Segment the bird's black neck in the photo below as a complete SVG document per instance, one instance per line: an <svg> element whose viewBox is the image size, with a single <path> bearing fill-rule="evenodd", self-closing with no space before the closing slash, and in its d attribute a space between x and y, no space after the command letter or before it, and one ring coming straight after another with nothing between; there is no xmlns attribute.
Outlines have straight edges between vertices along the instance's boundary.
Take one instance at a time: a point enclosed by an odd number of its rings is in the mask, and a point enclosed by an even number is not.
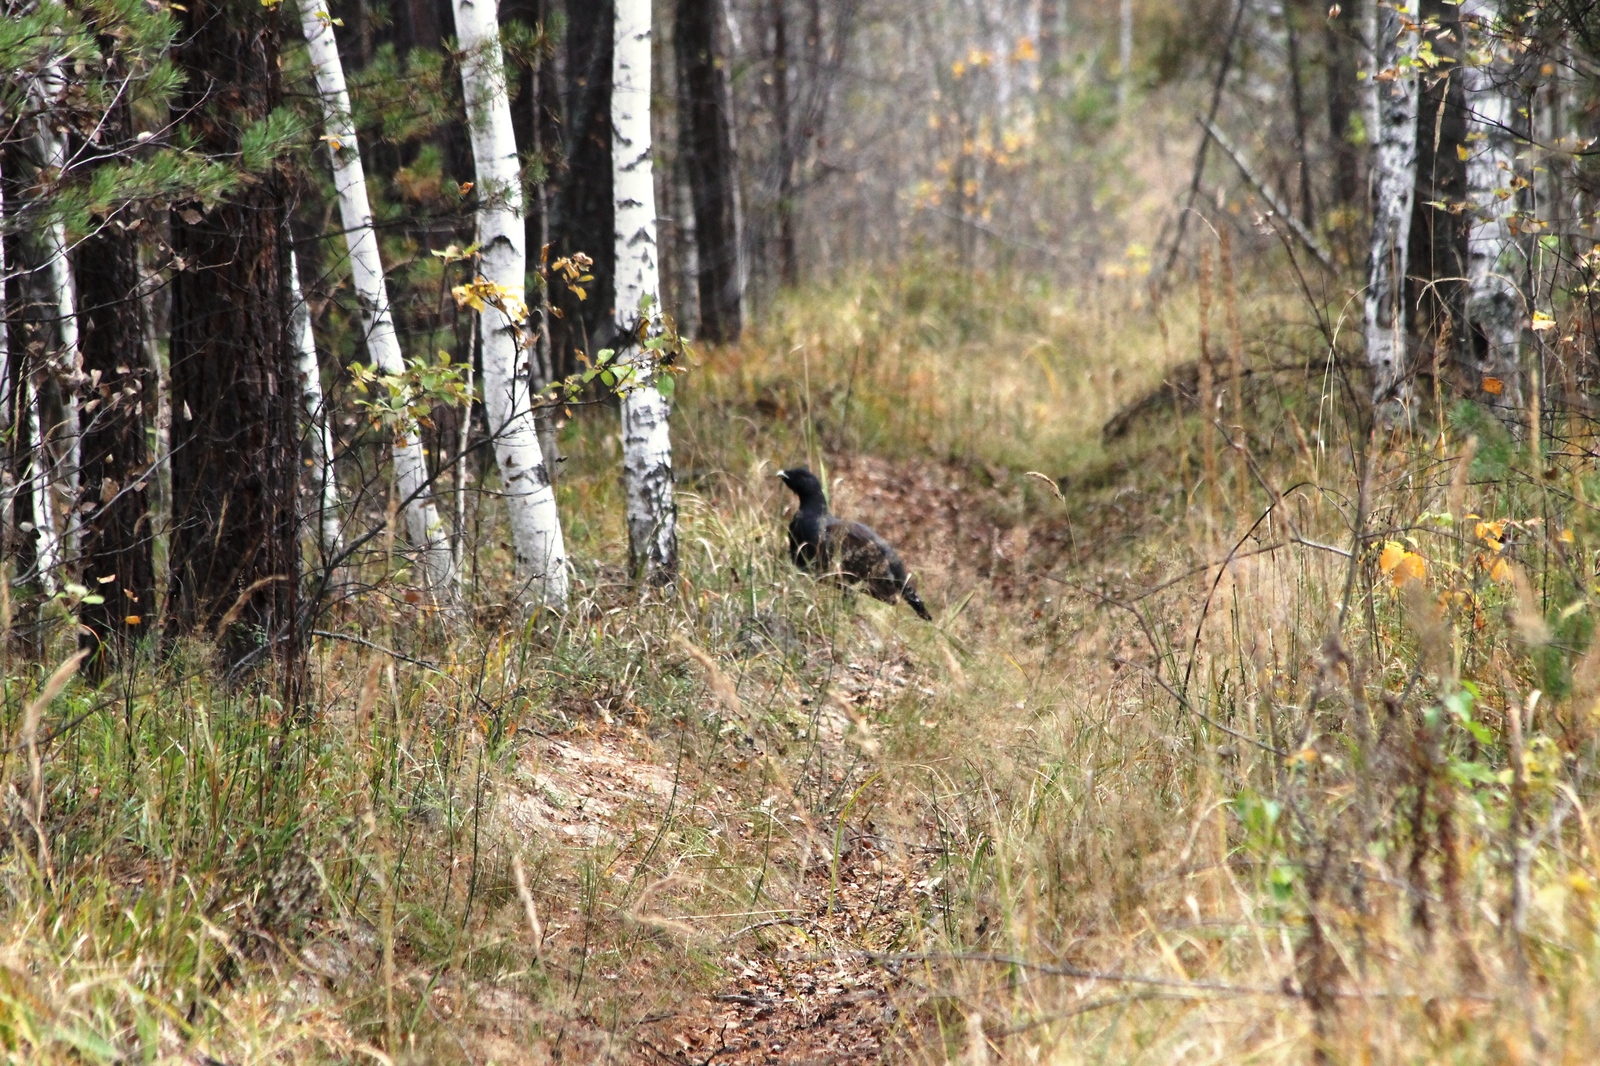
<svg viewBox="0 0 1600 1066"><path fill-rule="evenodd" d="M828 514L828 505L825 496L819 491L812 490L799 496L799 513L808 516L821 516Z"/></svg>

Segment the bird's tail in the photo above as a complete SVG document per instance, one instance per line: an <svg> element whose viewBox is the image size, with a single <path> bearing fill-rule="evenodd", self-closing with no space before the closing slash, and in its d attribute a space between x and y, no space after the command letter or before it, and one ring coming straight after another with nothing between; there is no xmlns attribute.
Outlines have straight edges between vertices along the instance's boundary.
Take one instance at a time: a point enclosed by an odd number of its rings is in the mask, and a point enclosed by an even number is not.
<svg viewBox="0 0 1600 1066"><path fill-rule="evenodd" d="M932 616L914 588L909 583L902 587L901 594L906 603L912 608L919 617L928 622L933 622Z"/></svg>

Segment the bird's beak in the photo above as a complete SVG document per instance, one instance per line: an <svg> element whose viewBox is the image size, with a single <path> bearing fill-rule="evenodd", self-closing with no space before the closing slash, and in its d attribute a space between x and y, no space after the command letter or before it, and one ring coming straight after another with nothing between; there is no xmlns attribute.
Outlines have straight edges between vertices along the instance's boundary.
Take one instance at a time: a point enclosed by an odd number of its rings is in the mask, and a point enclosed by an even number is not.
<svg viewBox="0 0 1600 1066"><path fill-rule="evenodd" d="M786 480L786 472L780 470L776 472L770 476L777 478L781 480Z"/></svg>

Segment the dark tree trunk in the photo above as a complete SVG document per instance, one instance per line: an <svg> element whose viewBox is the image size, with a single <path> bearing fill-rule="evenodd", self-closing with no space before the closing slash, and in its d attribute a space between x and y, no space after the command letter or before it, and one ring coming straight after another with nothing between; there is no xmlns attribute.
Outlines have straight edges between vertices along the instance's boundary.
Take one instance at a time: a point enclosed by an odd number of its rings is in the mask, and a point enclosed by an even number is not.
<svg viewBox="0 0 1600 1066"><path fill-rule="evenodd" d="M1412 326L1434 350L1435 363L1449 363L1462 345L1466 295L1468 216L1464 211L1451 212L1449 206L1466 200L1466 165L1459 150L1468 132L1461 77L1422 77L1418 114L1418 157L1416 193L1408 253L1407 305L1418 310ZM1458 66L1462 56L1458 6L1438 0L1421 0L1420 17L1436 20L1442 31L1434 38L1435 52L1455 61L1439 69L1446 72Z"/></svg>
<svg viewBox="0 0 1600 1066"><path fill-rule="evenodd" d="M679 117L685 128L686 161L693 198L700 312L700 335L714 342L737 340L743 325L743 296L740 264L736 158L734 150L731 100L722 51L718 46L719 0L677 0L675 27L681 94Z"/></svg>
<svg viewBox="0 0 1600 1066"><path fill-rule="evenodd" d="M453 13L447 0L401 0L395 5L394 36L401 54L413 48L439 50L448 35L445 27L453 27Z"/></svg>
<svg viewBox="0 0 1600 1066"><path fill-rule="evenodd" d="M291 635L299 566L296 495L298 459L296 367L289 327L288 242L285 178L272 166L210 209L195 203L175 205L171 218L173 251L182 261L172 283L170 359L172 478L173 502L168 619L176 632L218 636L235 659L269 641ZM252 0L190 0L175 57L189 78L177 112L191 115L188 132L206 154L224 158L239 151L241 130L264 117L280 100L277 16ZM215 633L224 620L231 622L226 634Z"/></svg>
<svg viewBox="0 0 1600 1066"><path fill-rule="evenodd" d="M146 407L154 401L153 379L143 352L144 327L136 235L119 219L95 218L95 231L74 251L72 265L77 288L82 368L89 379L82 388L80 499L82 582L104 602L82 606L82 646L92 654L88 666L91 676L103 676L115 652L126 649L131 639L148 631L156 616L152 529L147 498ZM106 114L97 144L79 144L76 151L94 167L132 144L132 115L126 97L119 97Z"/></svg>
<svg viewBox="0 0 1600 1066"><path fill-rule="evenodd" d="M1352 40L1348 24L1355 16L1346 12L1339 19L1326 19L1324 34L1324 64L1331 155L1331 199L1337 205L1347 208L1361 203L1360 149L1351 141L1351 121L1357 106L1356 42Z"/></svg>
<svg viewBox="0 0 1600 1066"><path fill-rule="evenodd" d="M770 0L773 34L772 68L773 74L773 109L777 147L777 210L780 280L786 286L794 286L798 277L798 268L794 213L794 182L795 156L789 80L790 56L785 0Z"/></svg>
<svg viewBox="0 0 1600 1066"><path fill-rule="evenodd" d="M546 104L543 92L543 70L551 65L546 58L538 61L519 64L513 88L512 111L514 133L519 154L526 160L542 164L548 169L551 162L546 153L547 138ZM544 201L545 183L540 183L525 200L525 241L530 270L534 267L543 246L548 240L547 214ZM500 9L502 24L516 22L532 30L546 22L546 0L503 0Z"/></svg>
<svg viewBox="0 0 1600 1066"><path fill-rule="evenodd" d="M594 282L586 286L588 299L582 301L558 284L552 294L552 305L560 314L552 320L552 359L555 376L567 376L578 368L577 354L591 352L607 343L613 330L615 217L612 196L611 133L611 78L615 11L611 0L567 0L566 81L564 107L566 133L551 210L549 233L553 258L582 253L593 259Z"/></svg>
<svg viewBox="0 0 1600 1066"><path fill-rule="evenodd" d="M1047 97L1053 94L1054 83L1060 72L1061 62L1061 38L1060 33L1061 13L1059 0L1039 0L1039 35L1038 58L1039 80L1041 93Z"/></svg>
<svg viewBox="0 0 1600 1066"><path fill-rule="evenodd" d="M545 147L553 142L546 137L552 126L547 113L545 89L548 80L549 56L521 64L517 72L512 103L513 128L519 154L528 163L542 166L548 175L552 162ZM549 240L548 181L541 181L530 188L525 199L525 246L530 276L539 268L541 255ZM547 0L504 0L501 6L501 22L519 22L532 31L547 23ZM535 366L536 375L547 380L551 370L544 342L540 341Z"/></svg>
<svg viewBox="0 0 1600 1066"><path fill-rule="evenodd" d="M1292 3L1285 6L1284 13L1287 50L1287 58L1295 136L1296 162L1298 173L1298 189L1302 222L1309 229L1314 229L1315 215L1308 147L1308 118L1305 106L1300 43L1301 6Z"/></svg>

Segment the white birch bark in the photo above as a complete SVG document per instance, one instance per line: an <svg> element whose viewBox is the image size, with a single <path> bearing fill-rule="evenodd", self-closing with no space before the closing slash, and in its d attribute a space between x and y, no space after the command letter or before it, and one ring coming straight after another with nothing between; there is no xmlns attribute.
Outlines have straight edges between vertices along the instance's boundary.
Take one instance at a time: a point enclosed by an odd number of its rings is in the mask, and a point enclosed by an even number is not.
<svg viewBox="0 0 1600 1066"><path fill-rule="evenodd" d="M369 354L382 373L396 376L405 372L404 360L394 325L345 81L330 18L317 0L301 0L302 28L308 45L323 110L324 123L350 258L353 284L360 303ZM428 488L428 471L419 428L410 418L403 418L396 428L392 451L398 489L403 503L408 537L419 556L420 567L429 590L439 598L452 598L456 592L449 538Z"/></svg>
<svg viewBox="0 0 1600 1066"><path fill-rule="evenodd" d="M567 560L555 495L538 438L531 389L533 348L520 324L496 308L487 307L480 315L484 402L508 508L518 576L529 583L537 601L556 609L565 605L568 589ZM499 35L497 11L493 0L453 0L457 37L463 52L462 82L475 163L479 206L477 220L481 272L484 279L522 298L525 291L526 257L522 186Z"/></svg>
<svg viewBox="0 0 1600 1066"><path fill-rule="evenodd" d="M668 403L655 386L653 363L638 341L660 314L650 117L651 83L651 0L615 0L612 112L613 133L612 152L615 214L616 310L618 359L634 368L632 383L622 397L624 482L631 565L635 578L658 584L670 581L676 570L675 508Z"/></svg>
<svg viewBox="0 0 1600 1066"><path fill-rule="evenodd" d="M1524 299L1514 278L1521 273L1520 251L1511 231L1511 218L1517 207L1514 129L1518 118L1508 89L1513 72L1495 56L1493 36L1484 33L1482 62L1466 62L1461 70L1468 111L1467 201L1471 212L1468 237L1468 287L1465 312L1467 332L1465 343L1473 368L1478 372L1477 395L1509 424L1520 425L1523 406L1520 364ZM1461 9L1462 19L1480 33L1501 20L1501 0L1466 0Z"/></svg>
<svg viewBox="0 0 1600 1066"><path fill-rule="evenodd" d="M53 595L57 588L57 575L62 564L61 541L55 523L50 495L50 457L43 435L43 423L40 411L40 396L27 374L21 377L21 404L28 422L28 433L32 445L27 466L20 479L30 484L32 505L32 523L34 527L36 567L41 587L48 594Z"/></svg>
<svg viewBox="0 0 1600 1066"><path fill-rule="evenodd" d="M1132 0L1121 0L1119 14L1119 76L1117 88L1118 110L1126 110L1130 90L1134 24L1132 6Z"/></svg>
<svg viewBox="0 0 1600 1066"><path fill-rule="evenodd" d="M49 499L48 452L44 443L37 395L31 383L25 354L19 353L18 393L14 398L9 391L12 375L10 342L4 286L9 275L4 241L0 239L0 398L8 421L14 411L16 419L26 421L30 452L17 471L18 483L6 483L0 496L0 523L8 523L15 495L21 484L29 484L32 503L31 519L36 567L41 587L52 596L57 589L56 576L61 561L60 546ZM0 233L4 233L4 214L3 183L0 183ZM0 580L10 580L10 576L0 572Z"/></svg>
<svg viewBox="0 0 1600 1066"><path fill-rule="evenodd" d="M342 542L339 489L333 463L334 447L323 390L310 310L303 293L296 257L290 255L290 277L292 308L291 328L297 345L297 364L304 417L311 446L313 492L317 507L316 522L319 548L326 560L338 555Z"/></svg>
<svg viewBox="0 0 1600 1066"><path fill-rule="evenodd" d="M9 338L8 306L6 301L7 259L3 235L5 231L4 179L0 179L0 441L11 435L14 408L11 387L11 356ZM7 471L0 467L0 559L11 557L10 531L12 526L12 512L17 485ZM10 582L12 575L0 564L0 581ZM0 620L0 625L9 626L9 607L6 607L6 618ZM5 602L9 603L9 588L0 590L5 596ZM0 632L0 641L8 639L8 633Z"/></svg>
<svg viewBox="0 0 1600 1066"><path fill-rule="evenodd" d="M156 393L153 431L155 444L152 460L156 468L154 498L151 503L152 529L156 537L165 537L171 520L171 406L167 370L160 353L153 296L158 284L146 258L145 247L141 244L136 251L141 288L140 298L145 304L143 319L143 352Z"/></svg>
<svg viewBox="0 0 1600 1066"><path fill-rule="evenodd" d="M5 229L5 205L3 176L0 176L0 440L6 439L12 427L13 399L11 388L11 360L9 336L8 306L6 300L6 284L8 276L6 251L3 236ZM0 554L9 554L8 536L11 520L11 509L15 491L15 482L7 477L4 469L0 467ZM9 578L0 570L0 581ZM6 638L0 634L0 641Z"/></svg>
<svg viewBox="0 0 1600 1066"><path fill-rule="evenodd" d="M68 256L64 223L56 221L49 224L47 236L51 258L48 265L49 281L58 321L61 371L57 376L61 394L62 416L62 454L53 480L58 482L68 502L64 540L65 555L70 558L77 555L80 526L78 506L79 473L81 466L81 423L78 390L81 368L76 294ZM40 137L45 155L58 174L66 162L63 140L42 121Z"/></svg>
<svg viewBox="0 0 1600 1066"><path fill-rule="evenodd" d="M59 460L51 464L40 491L47 492L51 485L59 485L68 502L65 520L65 550L68 557L76 556L79 531L78 490L81 461L81 427L78 389L81 370L76 299L69 261L64 223L58 220L47 224L45 236L49 259L45 267L58 322L60 372L56 375L61 393L62 417L61 434L62 452ZM36 139L45 168L54 170L57 181L67 165L65 140L52 123L56 106L66 90L59 55L48 63L29 87L38 113ZM49 458L49 450L41 445L40 460Z"/></svg>
<svg viewBox="0 0 1600 1066"><path fill-rule="evenodd" d="M1417 20L1418 0L1397 0L1399 11L1387 0L1374 0L1375 148L1373 158L1374 203L1369 264L1369 281L1365 297L1364 328L1367 361L1372 380L1374 405L1382 422L1393 424L1403 420L1413 404L1406 347L1406 319L1404 297L1408 244L1416 184L1419 86L1414 70L1401 67L1401 12L1411 23Z"/></svg>

